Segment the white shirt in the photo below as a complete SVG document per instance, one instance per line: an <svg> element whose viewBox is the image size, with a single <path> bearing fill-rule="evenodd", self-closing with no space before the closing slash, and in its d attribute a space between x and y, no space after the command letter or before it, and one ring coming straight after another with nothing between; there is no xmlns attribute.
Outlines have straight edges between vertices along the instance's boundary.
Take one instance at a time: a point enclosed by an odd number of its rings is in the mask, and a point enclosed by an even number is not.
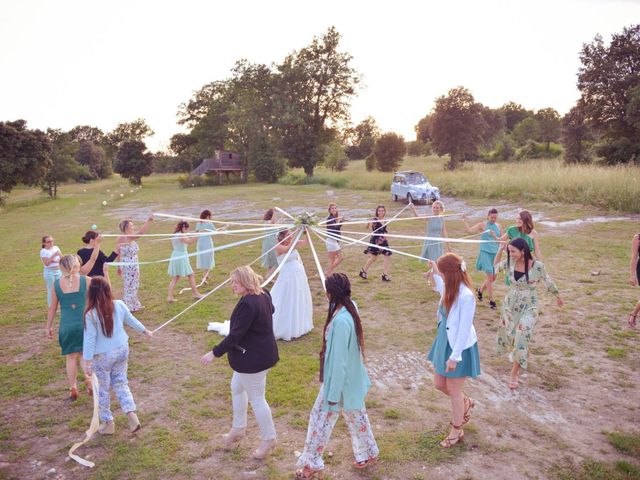
<svg viewBox="0 0 640 480"><path fill-rule="evenodd" d="M477 341L477 335L473 323L473 319L476 305L474 293L463 283L460 283L459 292L457 298L451 307L447 317L447 338L452 350L450 359L459 362L462 360L461 355L462 351L474 345ZM441 297L444 295L444 281L440 275L436 274L433 277L435 285L434 290L440 293Z"/></svg>
<svg viewBox="0 0 640 480"><path fill-rule="evenodd" d="M60 249L55 245L52 249L42 248L40 254L41 259L49 259L57 253L61 253ZM51 262L47 267L43 262L44 268L48 270L55 270L59 268L59 259Z"/></svg>

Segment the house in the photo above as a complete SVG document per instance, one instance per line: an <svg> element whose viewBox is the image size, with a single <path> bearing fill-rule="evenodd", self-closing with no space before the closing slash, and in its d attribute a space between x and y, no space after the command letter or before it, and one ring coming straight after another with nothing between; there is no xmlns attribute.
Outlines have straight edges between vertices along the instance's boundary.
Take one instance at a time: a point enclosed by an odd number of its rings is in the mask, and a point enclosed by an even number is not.
<svg viewBox="0 0 640 480"><path fill-rule="evenodd" d="M246 180L246 175L244 163L240 154L217 149L215 152L214 158L203 159L200 165L191 172L191 175L214 174L218 175L220 178L223 174L228 178L230 173L240 176L244 180Z"/></svg>

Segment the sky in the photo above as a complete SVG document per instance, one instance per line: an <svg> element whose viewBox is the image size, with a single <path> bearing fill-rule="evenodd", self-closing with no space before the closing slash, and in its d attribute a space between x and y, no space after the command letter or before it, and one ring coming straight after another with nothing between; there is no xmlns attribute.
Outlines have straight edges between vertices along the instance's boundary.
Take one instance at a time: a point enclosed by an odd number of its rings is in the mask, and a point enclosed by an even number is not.
<svg viewBox="0 0 640 480"><path fill-rule="evenodd" d="M30 128L60 128L67 131L77 125L93 125L108 133L119 123L143 117L157 134L146 142L152 151L168 148L170 136L185 130L177 124L177 108L206 83L228 78L235 62L243 57L254 63L278 63L290 52L308 45L314 36L320 36L333 24L342 35L341 49L354 56L353 65L363 76L363 84L351 106L353 124L373 115L382 131L395 131L409 140L415 139L414 125L432 109L436 98L461 85L469 89L477 101L494 109L512 100L529 109L554 108L564 115L580 97L576 86L580 49L600 33L606 41L611 35L640 20L640 0L441 0L394 1L326 0L317 3L303 0L164 1L130 0L91 1L83 0L3 0L0 12L0 121L26 119Z"/></svg>

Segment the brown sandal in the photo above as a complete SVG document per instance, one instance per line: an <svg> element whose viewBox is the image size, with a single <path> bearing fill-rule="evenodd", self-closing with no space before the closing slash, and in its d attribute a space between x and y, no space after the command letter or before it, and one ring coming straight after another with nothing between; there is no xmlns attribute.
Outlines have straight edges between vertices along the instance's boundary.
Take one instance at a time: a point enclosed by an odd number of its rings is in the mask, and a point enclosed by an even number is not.
<svg viewBox="0 0 640 480"><path fill-rule="evenodd" d="M462 429L462 425L456 426L451 423L451 426L455 429L460 430L459 434L455 437L451 437L447 436L439 445L443 448L451 448L457 444L464 442L464 432Z"/></svg>
<svg viewBox="0 0 640 480"><path fill-rule="evenodd" d="M636 315L632 314L629 314L628 323L628 324L631 328L635 328L636 327L637 313Z"/></svg>
<svg viewBox="0 0 640 480"><path fill-rule="evenodd" d="M295 475L295 480L319 480L323 479L323 469L317 470L313 469L307 465L302 469L296 470Z"/></svg>
<svg viewBox="0 0 640 480"><path fill-rule="evenodd" d="M463 421L461 425L463 425L467 424L470 420L471 416L470 412L475 406L475 400L469 397L465 396L464 398L464 402L466 406L463 417Z"/></svg>

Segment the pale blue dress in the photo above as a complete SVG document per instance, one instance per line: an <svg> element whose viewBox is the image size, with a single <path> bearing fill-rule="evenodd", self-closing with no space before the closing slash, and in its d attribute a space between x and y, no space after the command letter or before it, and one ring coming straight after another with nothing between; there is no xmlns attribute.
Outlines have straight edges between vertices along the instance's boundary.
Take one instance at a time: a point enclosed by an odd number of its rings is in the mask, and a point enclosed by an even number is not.
<svg viewBox="0 0 640 480"><path fill-rule="evenodd" d="M500 230L496 224L491 222L487 222L484 233L480 237L481 240L488 240L492 242L488 243L480 243L480 249L476 263L476 269L489 274L494 274L494 260L499 248L499 244L491 234L487 230L493 231L498 238L500 235Z"/></svg>
<svg viewBox="0 0 640 480"><path fill-rule="evenodd" d="M188 255L187 244L180 241L182 234L176 234L172 240L173 249L168 269L168 274L171 276L188 276L194 273L190 264Z"/></svg>
<svg viewBox="0 0 640 480"><path fill-rule="evenodd" d="M263 255L261 263L264 268L277 268L278 265L277 256L274 248L277 243L277 232L264 238L262 244L262 255ZM268 221L264 224L268 226L274 225ZM265 253L268 251L270 253Z"/></svg>
<svg viewBox="0 0 640 480"><path fill-rule="evenodd" d="M215 266L215 258L213 250L214 246L213 237L208 235L199 237L197 243L197 250L198 254L196 258L197 260L196 268L203 270L212 270ZM212 223L206 222L197 222L195 229L197 232L210 231L216 231L215 227Z"/></svg>
<svg viewBox="0 0 640 480"><path fill-rule="evenodd" d="M421 254L422 259L419 261L425 263L427 259L435 261L443 254L443 241L425 240ZM444 218L437 217L435 218L429 218L427 223L426 236L429 237L443 237Z"/></svg>

